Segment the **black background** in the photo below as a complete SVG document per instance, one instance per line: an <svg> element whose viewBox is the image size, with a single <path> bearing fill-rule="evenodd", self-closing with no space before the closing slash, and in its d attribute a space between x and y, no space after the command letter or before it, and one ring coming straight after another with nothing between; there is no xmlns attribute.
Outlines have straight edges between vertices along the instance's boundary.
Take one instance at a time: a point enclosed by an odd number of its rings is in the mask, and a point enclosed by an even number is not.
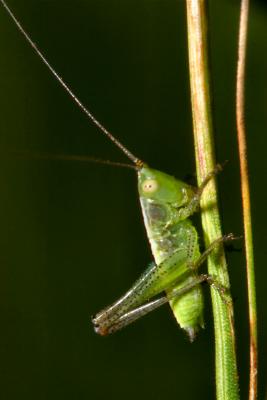
<svg viewBox="0 0 267 400"><path fill-rule="evenodd" d="M134 172L100 165L46 160L21 159L9 156L9 150L88 155L125 162L124 157L76 107L33 52L4 11L0 7L0 142L2 154L0 172L1 195L0 280L1 299L0 303L1 387L2 399L165 399L211 399L215 397L214 374L214 340L208 288L206 288L206 328L192 345L177 326L167 306L113 336L102 338L94 334L89 317L114 300L129 287L151 259L139 206ZM182 178L195 171L189 89L184 1L158 0L64 0L9 0L10 5L23 24L54 66L89 108L131 151L154 167ZM267 14L264 2L253 1L251 9L247 71L247 122L259 313L260 366L260 399L264 398L266 370L266 240L265 217L266 211L267 43L266 38ZM242 233L242 226L235 124L235 80L239 1L210 1L210 29L216 135L217 159L221 161L228 159L229 163L219 178L219 185L224 232ZM248 324L246 307L245 268L243 251L228 254L228 261L235 306L238 356L242 399L246 397L248 382Z"/></svg>

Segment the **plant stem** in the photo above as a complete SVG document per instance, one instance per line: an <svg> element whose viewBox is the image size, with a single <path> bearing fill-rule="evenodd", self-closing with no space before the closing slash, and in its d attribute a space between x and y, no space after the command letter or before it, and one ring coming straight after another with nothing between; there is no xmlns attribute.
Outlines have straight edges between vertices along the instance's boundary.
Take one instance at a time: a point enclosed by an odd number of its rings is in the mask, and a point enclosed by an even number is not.
<svg viewBox="0 0 267 400"><path fill-rule="evenodd" d="M257 371L258 367L257 330L256 290L255 285L254 257L253 252L253 240L251 214L249 181L248 174L247 149L246 142L245 117L245 76L246 50L248 23L249 9L249 0L242 0L241 6L238 51L237 77L236 98L236 109L237 131L240 165L241 187L243 210L244 238L245 242L247 280L248 294L249 321L250 327L250 375L249 400L255 400L257 397Z"/></svg>
<svg viewBox="0 0 267 400"><path fill-rule="evenodd" d="M200 185L209 172L215 168L215 153L213 139L213 132L210 87L208 51L207 35L208 25L205 0L187 0L187 15L190 80L195 149L198 184ZM214 319L216 362L216 391L218 400L235 400L239 399L238 379L235 346L235 339L232 300L230 296L226 304L221 295L215 289L211 288L212 303ZM217 193L215 179L213 179L203 193L201 202L203 231L206 246L222 235L220 220L217 202ZM208 272L225 287L229 288L229 280L223 246L208 257Z"/></svg>

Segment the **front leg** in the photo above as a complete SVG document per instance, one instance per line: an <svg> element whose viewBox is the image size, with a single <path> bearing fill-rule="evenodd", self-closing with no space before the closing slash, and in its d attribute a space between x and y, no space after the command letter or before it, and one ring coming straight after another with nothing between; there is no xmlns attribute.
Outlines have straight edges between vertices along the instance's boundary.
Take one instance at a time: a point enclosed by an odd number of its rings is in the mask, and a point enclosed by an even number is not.
<svg viewBox="0 0 267 400"><path fill-rule="evenodd" d="M177 210L178 215L177 220L183 220L189 217L199 209L201 196L205 188L212 178L217 175L217 174L223 170L223 164L217 164L214 169L214 170L209 173L204 180L201 185L197 188L195 193L191 199L186 206L182 207Z"/></svg>

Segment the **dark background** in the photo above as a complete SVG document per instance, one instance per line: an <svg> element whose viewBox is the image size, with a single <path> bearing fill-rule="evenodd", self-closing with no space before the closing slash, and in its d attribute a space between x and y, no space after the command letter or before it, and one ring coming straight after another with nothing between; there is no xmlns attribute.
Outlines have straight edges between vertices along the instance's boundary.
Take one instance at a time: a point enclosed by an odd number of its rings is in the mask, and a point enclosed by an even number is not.
<svg viewBox="0 0 267 400"><path fill-rule="evenodd" d="M214 340L208 288L206 288L206 330L202 331L194 344L190 344L184 334L177 326L167 306L113 336L103 338L94 334L89 317L114 300L129 287L151 259L139 206L134 172L100 165L46 160L20 159L9 155L10 150L90 155L125 162L124 157L77 108L36 56L1 7L0 12L0 140L1 150L0 183L1 187L0 290L1 399L166 399L211 399L215 397L214 374ZM184 1L164 0L67 0L10 0L9 4L53 65L95 115L134 153L152 166L182 178L195 171L187 62L185 12ZM263 2L253 1L251 6L247 74L247 122L258 295L260 358L260 399L264 398L266 370L266 255L266 214L267 40L267 8ZM219 180L224 232L242 233L239 179L235 125L235 80L239 1L210 1L210 23L217 153L217 160L230 160ZM235 302L237 343L241 390L241 398L246 398L248 382L248 324L246 307L245 264L243 252L235 252L228 255L229 269Z"/></svg>

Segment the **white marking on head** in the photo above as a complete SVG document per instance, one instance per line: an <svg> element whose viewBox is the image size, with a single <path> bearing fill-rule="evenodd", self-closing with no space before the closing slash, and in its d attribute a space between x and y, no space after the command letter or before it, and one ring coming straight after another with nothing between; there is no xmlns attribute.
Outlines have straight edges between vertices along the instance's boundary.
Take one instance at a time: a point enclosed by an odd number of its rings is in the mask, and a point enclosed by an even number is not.
<svg viewBox="0 0 267 400"><path fill-rule="evenodd" d="M142 185L142 188L145 193L151 193L155 192L158 188L158 184L156 180L152 179L148 179L144 181Z"/></svg>

